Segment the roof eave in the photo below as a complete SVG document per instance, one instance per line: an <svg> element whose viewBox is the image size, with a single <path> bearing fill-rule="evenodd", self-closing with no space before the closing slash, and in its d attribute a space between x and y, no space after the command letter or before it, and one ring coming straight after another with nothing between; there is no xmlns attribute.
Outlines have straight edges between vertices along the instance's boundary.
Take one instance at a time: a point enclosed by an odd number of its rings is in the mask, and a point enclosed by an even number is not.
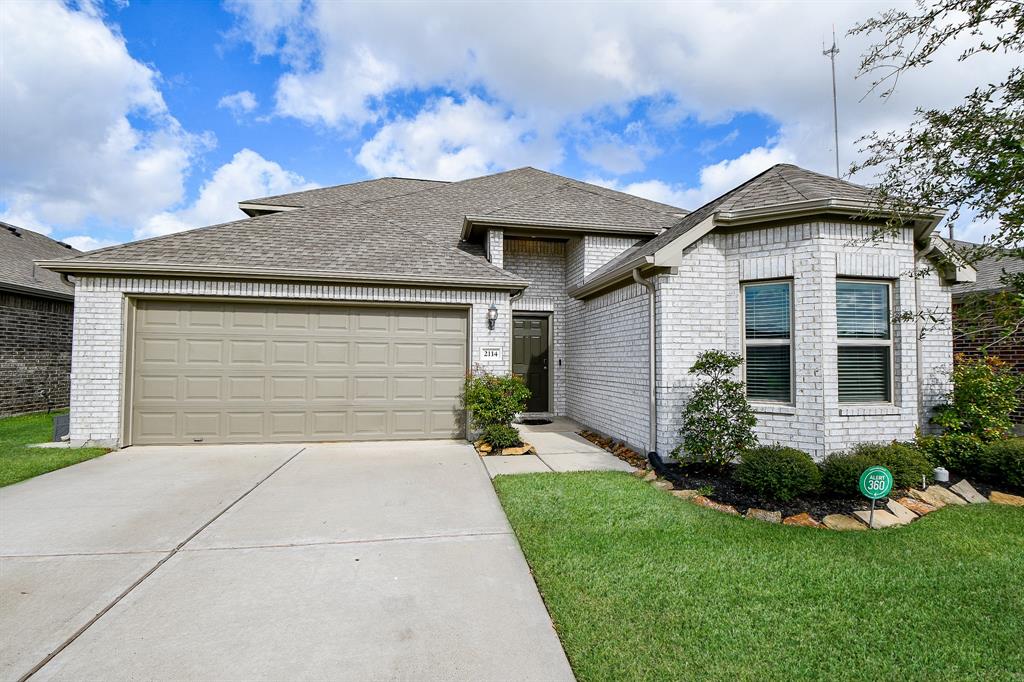
<svg viewBox="0 0 1024 682"><path fill-rule="evenodd" d="M41 298L46 298L72 302L74 301L74 292L58 292L53 290L27 285L22 285L9 282L0 282L0 291L29 295Z"/></svg>
<svg viewBox="0 0 1024 682"><path fill-rule="evenodd" d="M765 221L766 219L779 220L802 217L824 213L834 213L876 218L885 217L889 214L876 203L871 201L832 198L828 199L814 199L775 205L730 211L720 211L716 214L718 224L725 226L736 226ZM915 237L920 240L928 236L945 216L945 211L938 208L927 208L917 213L907 215L907 219L915 225Z"/></svg>
<svg viewBox="0 0 1024 682"><path fill-rule="evenodd" d="M408 275L393 275L378 273L349 273L307 270L264 268L234 268L219 266L154 263L131 263L65 260L50 261L36 261L40 267L60 273L80 275L132 275L174 277L202 277L218 279L233 278L284 281L311 281L337 283L362 284L368 283L399 286L438 287L516 291L526 288L530 282L512 277L492 280Z"/></svg>
<svg viewBox="0 0 1024 682"><path fill-rule="evenodd" d="M518 230L555 233L590 233L613 234L642 237L647 236L654 236L664 231L665 227L633 227L620 225L569 221L542 221L486 216L468 215L464 217L462 231L460 237L463 241L468 241L473 235L476 228L514 228Z"/></svg>
<svg viewBox="0 0 1024 682"><path fill-rule="evenodd" d="M567 294L573 298L584 299L614 287L622 281L629 279L633 270L637 268L647 268L655 266L655 256L638 256L624 262L613 270L599 278L568 289Z"/></svg>

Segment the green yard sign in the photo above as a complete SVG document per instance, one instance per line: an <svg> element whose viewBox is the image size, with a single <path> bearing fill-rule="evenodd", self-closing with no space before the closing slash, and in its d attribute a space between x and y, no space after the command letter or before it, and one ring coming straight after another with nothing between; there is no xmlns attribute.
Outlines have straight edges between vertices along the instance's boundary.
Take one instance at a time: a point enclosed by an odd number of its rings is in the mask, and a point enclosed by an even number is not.
<svg viewBox="0 0 1024 682"><path fill-rule="evenodd" d="M891 492L894 480L891 472L886 468L882 466L872 466L865 470L862 474L859 480L859 488L861 493L866 497L874 501L885 497Z"/></svg>

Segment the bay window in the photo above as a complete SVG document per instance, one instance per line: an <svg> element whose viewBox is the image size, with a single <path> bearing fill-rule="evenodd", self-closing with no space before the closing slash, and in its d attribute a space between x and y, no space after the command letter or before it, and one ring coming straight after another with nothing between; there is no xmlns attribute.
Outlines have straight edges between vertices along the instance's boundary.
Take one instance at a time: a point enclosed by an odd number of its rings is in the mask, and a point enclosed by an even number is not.
<svg viewBox="0 0 1024 682"><path fill-rule="evenodd" d="M750 283L742 285L745 370L746 391L749 400L785 403L792 403L792 287L789 281L776 282Z"/></svg>
<svg viewBox="0 0 1024 682"><path fill-rule="evenodd" d="M892 339L890 319L890 302L891 292L889 283L851 280L837 280L836 291L838 342L838 391L840 403L864 403L891 402L892 390Z"/></svg>

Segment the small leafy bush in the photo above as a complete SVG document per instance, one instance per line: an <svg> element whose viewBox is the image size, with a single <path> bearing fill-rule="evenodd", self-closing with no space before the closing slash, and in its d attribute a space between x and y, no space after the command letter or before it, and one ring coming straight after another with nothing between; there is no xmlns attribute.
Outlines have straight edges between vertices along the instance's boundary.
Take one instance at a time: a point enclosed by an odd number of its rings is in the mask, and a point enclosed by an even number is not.
<svg viewBox="0 0 1024 682"><path fill-rule="evenodd" d="M985 442L975 435L969 434L946 433L941 435L919 435L916 441L917 446L935 466L941 466L965 476L977 475L980 465L982 453L985 447Z"/></svg>
<svg viewBox="0 0 1024 682"><path fill-rule="evenodd" d="M889 444L867 443L860 444L847 451L828 455L821 463L822 483L825 489L838 495L847 496L859 496L859 479L864 470L871 466L880 465L886 467L893 475L895 488L907 488L921 485L922 476L929 480L932 476L932 465L921 451L909 444L894 442Z"/></svg>
<svg viewBox="0 0 1024 682"><path fill-rule="evenodd" d="M821 472L809 454L800 450L779 445L758 447L744 452L733 476L741 485L763 496L785 502L802 495L816 491L821 484Z"/></svg>
<svg viewBox="0 0 1024 682"><path fill-rule="evenodd" d="M1024 489L1024 438L1013 438L991 442L985 447L980 458L979 475L983 479L995 484L1007 484L1018 489Z"/></svg>
<svg viewBox="0 0 1024 682"><path fill-rule="evenodd" d="M947 396L948 404L938 407L932 421L944 428L947 433L974 435L986 441L1003 437L1013 428L1011 413L1021 405L1020 392L1024 386L1024 378L1017 374L1009 363L994 357L972 359L957 354L952 377L954 388Z"/></svg>
<svg viewBox="0 0 1024 682"><path fill-rule="evenodd" d="M483 430L492 425L510 425L515 415L523 411L530 396L530 392L521 378L510 374L501 376L483 372L475 372L467 376L463 392L463 407L471 412L472 424L476 429Z"/></svg>
<svg viewBox="0 0 1024 682"><path fill-rule="evenodd" d="M682 464L701 463L721 468L735 460L739 453L758 444L752 428L756 425L756 418L746 398L743 383L730 378L735 369L742 364L741 356L716 350L709 350L700 354L689 372L704 379L694 389L684 409L681 433L682 443L671 452Z"/></svg>
<svg viewBox="0 0 1024 682"><path fill-rule="evenodd" d="M516 428L510 425L500 424L493 424L485 427L481 435L481 439L496 449L515 447L522 445L520 433Z"/></svg>

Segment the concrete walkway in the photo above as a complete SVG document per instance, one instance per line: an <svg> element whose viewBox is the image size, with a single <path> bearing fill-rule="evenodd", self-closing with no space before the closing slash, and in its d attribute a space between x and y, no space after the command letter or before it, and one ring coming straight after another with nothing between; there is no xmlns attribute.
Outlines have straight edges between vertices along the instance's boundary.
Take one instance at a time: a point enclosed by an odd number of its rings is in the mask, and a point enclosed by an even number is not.
<svg viewBox="0 0 1024 682"><path fill-rule="evenodd" d="M577 434L583 427L565 418L552 418L552 423L545 425L517 425L523 440L535 446L538 455L506 456L487 456L482 459L491 477L504 474L580 471L635 471L629 464Z"/></svg>
<svg viewBox="0 0 1024 682"><path fill-rule="evenodd" d="M476 453L465 442L425 441L397 443L236 446L134 447L0 490L0 679L17 679L35 670L32 679L267 680L296 679L571 680L572 674L524 559Z"/></svg>

